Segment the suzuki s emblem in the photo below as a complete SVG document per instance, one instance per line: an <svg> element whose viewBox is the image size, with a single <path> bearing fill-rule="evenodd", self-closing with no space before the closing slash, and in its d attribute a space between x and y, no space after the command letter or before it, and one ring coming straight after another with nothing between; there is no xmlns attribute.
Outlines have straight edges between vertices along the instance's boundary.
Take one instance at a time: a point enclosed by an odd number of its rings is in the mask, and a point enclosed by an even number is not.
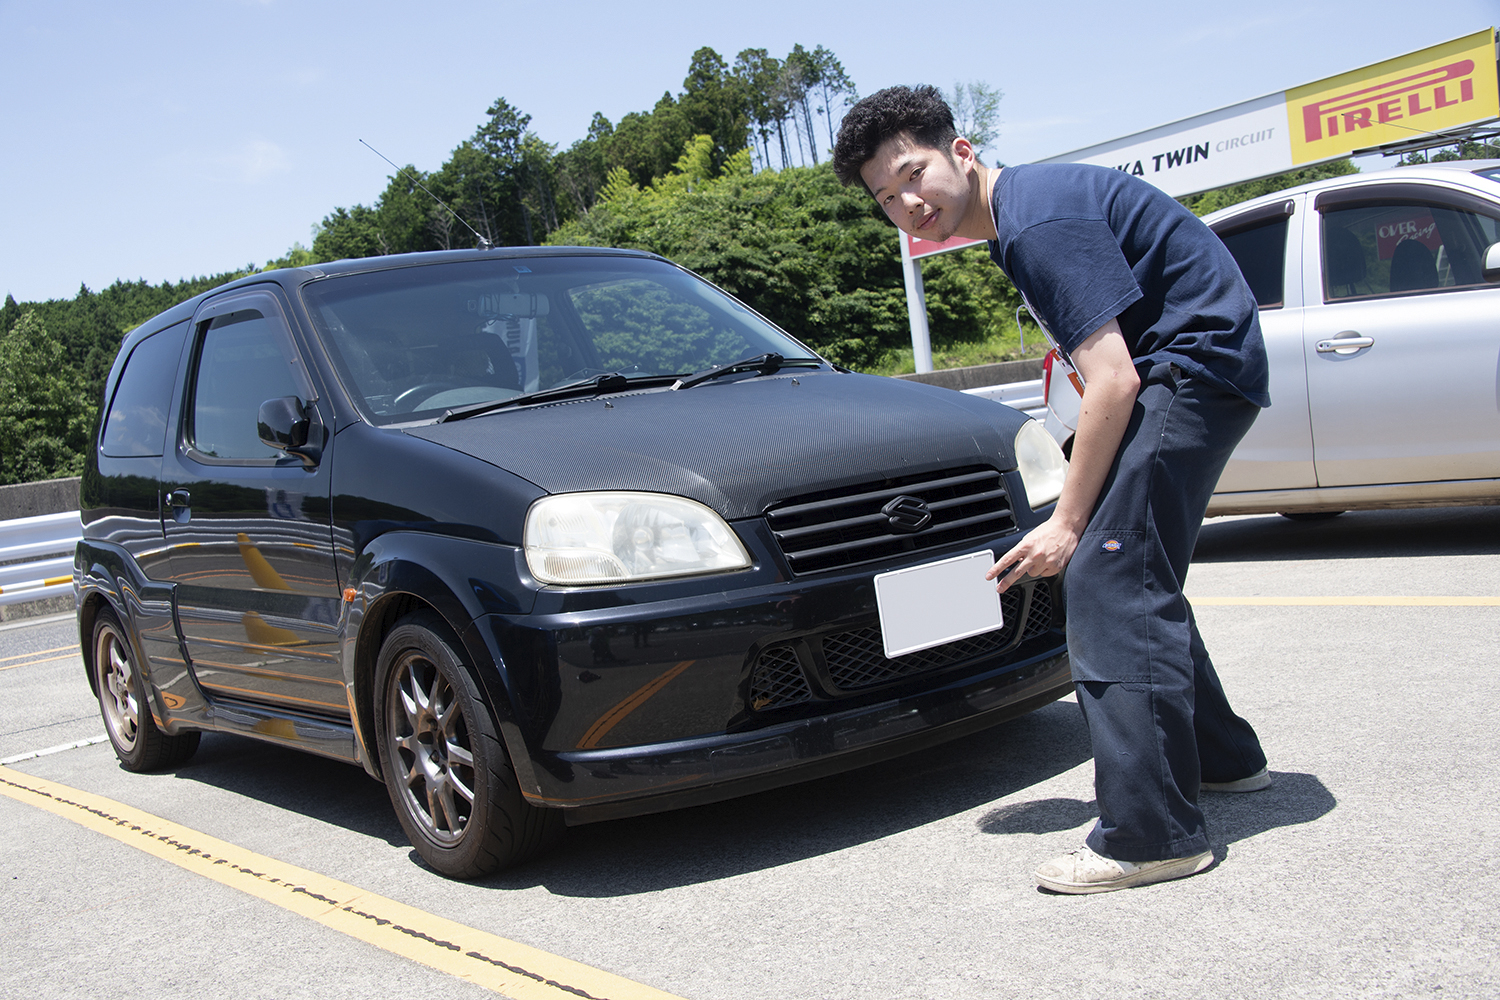
<svg viewBox="0 0 1500 1000"><path fill-rule="evenodd" d="M897 533L915 533L927 527L932 522L932 514L923 500L912 496L902 495L891 500L881 510L887 516L890 530Z"/></svg>

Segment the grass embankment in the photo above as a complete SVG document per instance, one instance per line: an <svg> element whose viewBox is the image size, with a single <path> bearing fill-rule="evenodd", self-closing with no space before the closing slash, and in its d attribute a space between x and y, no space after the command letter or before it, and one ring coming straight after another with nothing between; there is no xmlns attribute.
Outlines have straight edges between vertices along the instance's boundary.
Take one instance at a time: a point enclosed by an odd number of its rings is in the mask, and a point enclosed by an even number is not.
<svg viewBox="0 0 1500 1000"><path fill-rule="evenodd" d="M1040 358L1046 353L1046 343L1039 331L1029 330L1023 347L1012 326L1011 331L983 341L949 343L932 347L933 368L938 370L983 365L1029 358ZM891 375L915 373L914 354L910 346L898 350L888 351L877 364L865 370L870 374Z"/></svg>

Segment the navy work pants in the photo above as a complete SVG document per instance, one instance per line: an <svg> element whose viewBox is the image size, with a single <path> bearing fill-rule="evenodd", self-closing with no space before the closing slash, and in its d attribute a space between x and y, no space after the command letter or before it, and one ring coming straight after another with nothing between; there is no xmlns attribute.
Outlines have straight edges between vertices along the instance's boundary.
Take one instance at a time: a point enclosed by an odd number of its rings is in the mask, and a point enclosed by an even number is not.
<svg viewBox="0 0 1500 1000"><path fill-rule="evenodd" d="M1087 724L1095 761L1095 787L1100 819L1086 841L1098 853L1123 861L1150 861L1196 854L1208 849L1207 833L1197 802L1200 781L1233 781L1259 771L1267 763L1254 730L1231 710L1181 590L1208 501L1230 455L1255 418L1259 408L1240 397L1179 373L1172 364L1141 364L1142 385L1128 428L1095 510L1066 571L1067 634L1077 696Z"/></svg>

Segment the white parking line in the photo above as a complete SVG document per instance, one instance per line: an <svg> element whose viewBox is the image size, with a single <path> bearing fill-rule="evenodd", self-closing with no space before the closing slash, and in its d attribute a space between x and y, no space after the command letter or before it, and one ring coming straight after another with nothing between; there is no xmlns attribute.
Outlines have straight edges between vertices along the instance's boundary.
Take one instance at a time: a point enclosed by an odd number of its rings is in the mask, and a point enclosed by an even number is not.
<svg viewBox="0 0 1500 1000"><path fill-rule="evenodd" d="M102 734L95 737L63 744L26 753L8 758L0 759L0 767L53 754L94 745L106 741L108 737Z"/></svg>

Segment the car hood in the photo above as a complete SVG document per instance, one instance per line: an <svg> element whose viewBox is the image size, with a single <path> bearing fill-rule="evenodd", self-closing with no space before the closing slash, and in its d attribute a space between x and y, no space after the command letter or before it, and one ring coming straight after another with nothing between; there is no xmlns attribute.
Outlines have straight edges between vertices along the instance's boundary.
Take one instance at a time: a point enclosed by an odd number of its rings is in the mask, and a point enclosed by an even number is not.
<svg viewBox="0 0 1500 1000"><path fill-rule="evenodd" d="M405 428L405 432L501 467L551 493L609 489L668 493L697 499L729 519L757 516L774 503L811 492L892 479L965 465L990 464L1004 470L1014 469L1013 438L1025 416L1000 404L950 390L885 377L814 371L710 383L678 391L652 389L500 411L462 421Z"/></svg>

